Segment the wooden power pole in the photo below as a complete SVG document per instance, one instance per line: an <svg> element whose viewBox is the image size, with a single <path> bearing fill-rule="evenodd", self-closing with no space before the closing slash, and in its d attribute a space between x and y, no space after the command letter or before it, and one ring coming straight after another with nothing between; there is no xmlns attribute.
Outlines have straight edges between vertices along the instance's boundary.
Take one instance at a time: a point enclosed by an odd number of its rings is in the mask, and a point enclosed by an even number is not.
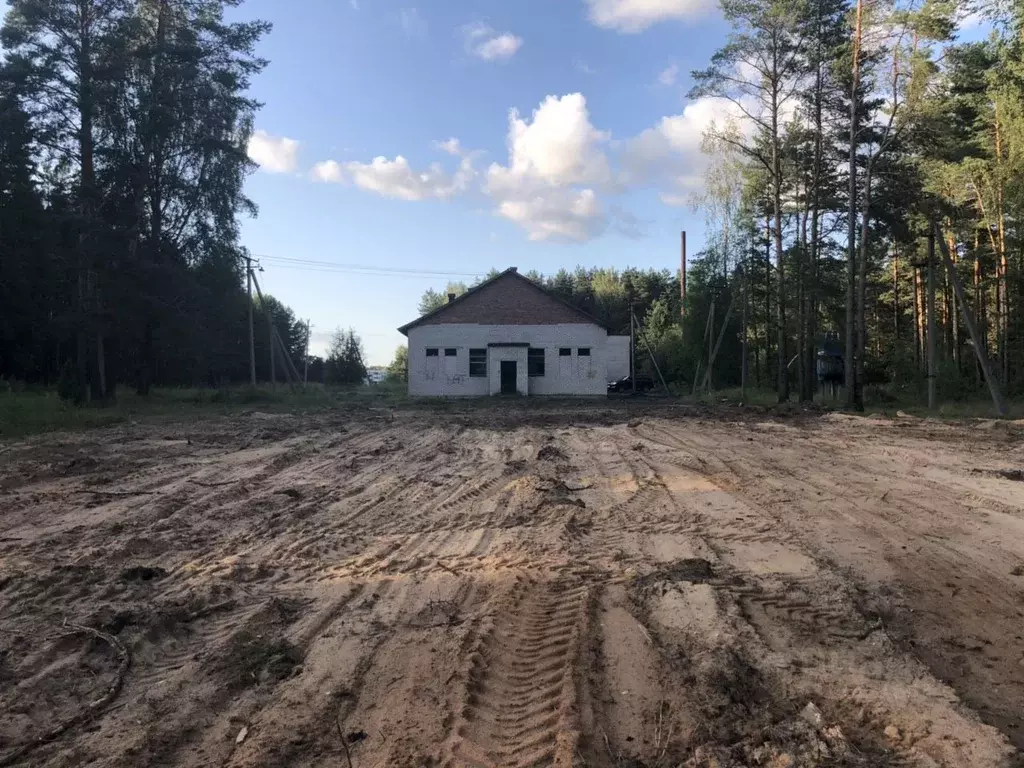
<svg viewBox="0 0 1024 768"><path fill-rule="evenodd" d="M630 374L632 393L636 394L635 348L635 327L633 303L631 300L630 305Z"/></svg>
<svg viewBox="0 0 1024 768"><path fill-rule="evenodd" d="M303 382L304 388L308 382L308 372L309 352L310 330L310 322L307 318L306 325L306 332L304 361Z"/></svg>
<svg viewBox="0 0 1024 768"><path fill-rule="evenodd" d="M687 266L686 241L686 231L681 231L681 265L680 280L681 320L685 320L686 310Z"/></svg>
<svg viewBox="0 0 1024 768"><path fill-rule="evenodd" d="M739 270L739 276L740 287L742 291L742 348L741 371L741 401L745 403L748 383L749 366L748 357L748 321L749 299L747 285L747 271L741 263Z"/></svg>
<svg viewBox="0 0 1024 768"><path fill-rule="evenodd" d="M256 386L256 380L254 346L253 310L252 291L252 284L253 280L252 269L252 258L246 254L245 258L246 262L247 284L248 308L249 359L250 369L250 384L254 389Z"/></svg>

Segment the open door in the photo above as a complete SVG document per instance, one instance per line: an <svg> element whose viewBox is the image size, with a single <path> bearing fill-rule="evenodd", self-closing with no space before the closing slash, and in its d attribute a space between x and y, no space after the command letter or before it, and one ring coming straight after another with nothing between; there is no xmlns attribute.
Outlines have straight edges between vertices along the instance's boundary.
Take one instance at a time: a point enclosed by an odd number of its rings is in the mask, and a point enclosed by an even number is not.
<svg viewBox="0 0 1024 768"><path fill-rule="evenodd" d="M513 360L505 360L500 362L500 390L501 394L517 394L517 362Z"/></svg>

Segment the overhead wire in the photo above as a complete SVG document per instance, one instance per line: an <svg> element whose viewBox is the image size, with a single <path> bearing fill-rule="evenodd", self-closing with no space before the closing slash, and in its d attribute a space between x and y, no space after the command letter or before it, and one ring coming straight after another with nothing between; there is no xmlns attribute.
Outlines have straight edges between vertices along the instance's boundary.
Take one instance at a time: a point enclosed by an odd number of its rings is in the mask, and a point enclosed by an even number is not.
<svg viewBox="0 0 1024 768"><path fill-rule="evenodd" d="M483 275L485 271L475 272L464 272L411 268L390 267L375 265L351 264L292 257L258 255L256 258L270 266L281 268L308 271L399 277L477 277Z"/></svg>

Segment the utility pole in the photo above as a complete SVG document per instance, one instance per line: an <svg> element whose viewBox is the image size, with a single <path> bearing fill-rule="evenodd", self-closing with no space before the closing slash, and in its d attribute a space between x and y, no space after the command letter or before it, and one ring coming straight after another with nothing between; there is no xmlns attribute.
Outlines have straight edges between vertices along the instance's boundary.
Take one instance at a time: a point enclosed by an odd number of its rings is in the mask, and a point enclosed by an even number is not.
<svg viewBox="0 0 1024 768"><path fill-rule="evenodd" d="M926 300L927 326L927 369L928 409L933 412L936 408L936 379L937 375L936 354L935 309L935 227L931 226L928 233L928 248Z"/></svg>
<svg viewBox="0 0 1024 768"><path fill-rule="evenodd" d="M632 393L636 394L635 356L635 328L633 302L630 300L630 374Z"/></svg>
<svg viewBox="0 0 1024 768"><path fill-rule="evenodd" d="M680 284L681 312L681 320L685 320L686 312L686 290L687 286L686 261L687 257L686 250L686 231L681 231L681 261Z"/></svg>
<svg viewBox="0 0 1024 768"><path fill-rule="evenodd" d="M705 377L705 389L710 392L713 385L712 377L713 373L714 351L715 347L714 342L715 338L714 323L715 309L716 301L712 297L709 318L708 341L708 365Z"/></svg>
<svg viewBox="0 0 1024 768"><path fill-rule="evenodd" d="M307 332L306 337L304 361L303 384L304 388L308 382L309 342L310 340L310 322L307 318L306 327Z"/></svg>
<svg viewBox="0 0 1024 768"><path fill-rule="evenodd" d="M664 391L667 395L669 392L666 382L654 355L654 351L642 327L636 319L631 306L631 319L637 330L637 333L644 342L649 354L652 363L657 373L662 385Z"/></svg>
<svg viewBox="0 0 1024 768"><path fill-rule="evenodd" d="M252 258L248 254L244 257L246 262L247 286L248 308L249 357L250 369L250 384L254 389L256 385L254 346L253 309L252 294Z"/></svg>
<svg viewBox="0 0 1024 768"><path fill-rule="evenodd" d="M742 348L741 371L741 401L745 402L749 371L748 356L748 303L747 274L741 263L738 272L740 286L743 295L742 299L743 303L742 308Z"/></svg>
<svg viewBox="0 0 1024 768"><path fill-rule="evenodd" d="M267 316L268 334L269 364L271 390L276 389L275 349L274 340L274 329L272 313L270 305L263 300L262 292L260 292L261 303Z"/></svg>

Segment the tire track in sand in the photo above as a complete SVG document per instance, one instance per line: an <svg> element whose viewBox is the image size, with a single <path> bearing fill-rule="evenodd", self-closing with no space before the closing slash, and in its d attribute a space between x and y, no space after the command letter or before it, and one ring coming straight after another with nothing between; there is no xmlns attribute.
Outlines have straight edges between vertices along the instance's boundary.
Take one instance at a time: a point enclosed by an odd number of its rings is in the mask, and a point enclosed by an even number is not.
<svg viewBox="0 0 1024 768"><path fill-rule="evenodd" d="M578 736L576 717L577 701L574 672L586 628L589 588L573 581L537 582L523 580L514 588L511 603L501 612L470 654L465 699L450 742L444 766L486 768L509 766L571 765Z"/></svg>

